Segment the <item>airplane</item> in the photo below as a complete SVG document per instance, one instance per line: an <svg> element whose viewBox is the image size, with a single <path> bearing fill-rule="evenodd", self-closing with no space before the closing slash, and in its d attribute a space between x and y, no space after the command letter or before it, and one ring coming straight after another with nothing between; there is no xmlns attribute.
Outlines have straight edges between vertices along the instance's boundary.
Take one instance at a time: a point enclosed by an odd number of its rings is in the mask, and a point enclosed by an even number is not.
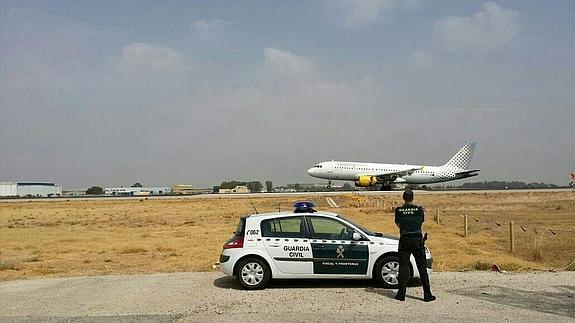
<svg viewBox="0 0 575 323"><path fill-rule="evenodd" d="M358 162L332 161L321 162L308 169L307 173L311 176L317 178L328 179L328 183L327 188L330 189L332 180L354 181L356 186L361 187L367 187L382 183L381 190L391 190L393 184L427 184L443 182L455 180L477 176L480 169L468 169L472 158L476 143L472 142L468 142L446 163L441 166L430 166L374 163Z"/></svg>

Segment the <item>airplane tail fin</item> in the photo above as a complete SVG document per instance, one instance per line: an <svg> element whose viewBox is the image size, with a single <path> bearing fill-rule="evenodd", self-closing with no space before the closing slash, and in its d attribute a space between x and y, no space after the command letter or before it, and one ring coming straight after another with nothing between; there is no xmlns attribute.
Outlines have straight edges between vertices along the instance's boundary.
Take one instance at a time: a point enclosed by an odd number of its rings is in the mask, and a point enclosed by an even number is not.
<svg viewBox="0 0 575 323"><path fill-rule="evenodd" d="M465 170L469 168L471 160L476 145L477 144L473 142L469 142L464 146L443 166L446 167L450 167Z"/></svg>

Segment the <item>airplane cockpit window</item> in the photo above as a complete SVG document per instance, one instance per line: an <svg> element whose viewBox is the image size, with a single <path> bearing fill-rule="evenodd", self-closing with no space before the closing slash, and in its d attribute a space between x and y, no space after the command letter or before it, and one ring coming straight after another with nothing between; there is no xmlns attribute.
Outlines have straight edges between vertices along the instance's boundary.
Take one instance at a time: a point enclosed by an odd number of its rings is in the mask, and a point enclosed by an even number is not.
<svg viewBox="0 0 575 323"><path fill-rule="evenodd" d="M315 168L322 168L322 165L314 165L316 166L312 166Z"/></svg>

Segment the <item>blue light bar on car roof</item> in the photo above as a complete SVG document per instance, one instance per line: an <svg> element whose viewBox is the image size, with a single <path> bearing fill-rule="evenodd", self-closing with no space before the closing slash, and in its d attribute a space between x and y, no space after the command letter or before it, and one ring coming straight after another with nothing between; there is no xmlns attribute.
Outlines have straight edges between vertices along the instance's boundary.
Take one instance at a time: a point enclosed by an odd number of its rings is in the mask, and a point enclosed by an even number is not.
<svg viewBox="0 0 575 323"><path fill-rule="evenodd" d="M309 201L299 201L295 203L294 204L295 211L306 212L310 211L310 209L313 213L314 209L313 208L315 207L314 203Z"/></svg>

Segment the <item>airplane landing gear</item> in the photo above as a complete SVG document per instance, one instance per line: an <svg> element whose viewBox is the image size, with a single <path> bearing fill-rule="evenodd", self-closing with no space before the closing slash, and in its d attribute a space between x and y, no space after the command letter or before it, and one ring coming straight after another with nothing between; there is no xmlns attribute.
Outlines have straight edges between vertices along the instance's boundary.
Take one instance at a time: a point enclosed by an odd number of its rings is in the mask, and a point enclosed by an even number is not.
<svg viewBox="0 0 575 323"><path fill-rule="evenodd" d="M331 180L328 180L327 189L331 189Z"/></svg>
<svg viewBox="0 0 575 323"><path fill-rule="evenodd" d="M381 189L381 191L390 191L392 190L392 186L389 184L382 184Z"/></svg>

